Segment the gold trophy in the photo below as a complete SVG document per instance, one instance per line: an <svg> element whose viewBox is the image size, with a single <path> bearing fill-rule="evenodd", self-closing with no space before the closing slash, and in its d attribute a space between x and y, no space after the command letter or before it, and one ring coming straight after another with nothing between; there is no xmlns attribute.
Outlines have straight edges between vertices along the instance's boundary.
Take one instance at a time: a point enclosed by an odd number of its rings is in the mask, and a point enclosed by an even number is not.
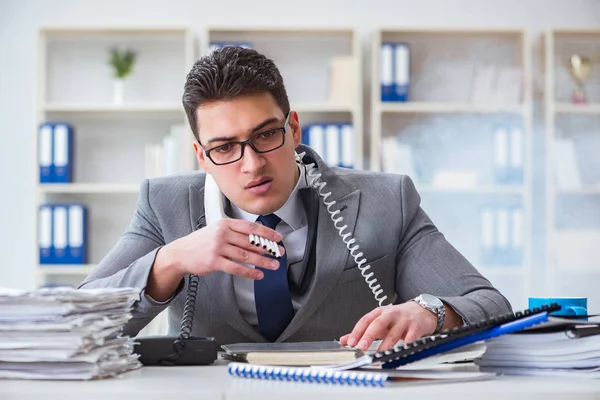
<svg viewBox="0 0 600 400"><path fill-rule="evenodd" d="M573 103L587 103L587 97L585 93L584 81L588 78L591 73L592 67L592 60L588 57L575 54L569 58L568 63L569 70L577 85L577 88L573 92L572 99Z"/></svg>

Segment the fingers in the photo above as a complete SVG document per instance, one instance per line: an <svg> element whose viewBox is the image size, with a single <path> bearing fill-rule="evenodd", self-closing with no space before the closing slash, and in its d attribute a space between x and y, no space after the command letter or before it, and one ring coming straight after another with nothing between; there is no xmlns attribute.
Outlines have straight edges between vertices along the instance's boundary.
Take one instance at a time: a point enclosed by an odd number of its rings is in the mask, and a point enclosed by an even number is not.
<svg viewBox="0 0 600 400"><path fill-rule="evenodd" d="M347 340L347 345L353 347L357 346L359 344L359 340L363 337L364 333L370 324L380 315L382 311L380 307L378 307L365 315L359 320L350 334ZM370 346L370 342L367 346Z"/></svg>
<svg viewBox="0 0 600 400"><path fill-rule="evenodd" d="M263 272L257 269L250 268L225 258L222 258L219 260L220 270L229 274L252 279L255 280L261 280L264 276Z"/></svg>
<svg viewBox="0 0 600 400"><path fill-rule="evenodd" d="M417 329L409 329L404 339L404 344L407 344L412 343L419 339L421 335L418 334L416 330Z"/></svg>
<svg viewBox="0 0 600 400"><path fill-rule="evenodd" d="M230 235L228 235L227 240L230 244L238 248L247 250L257 254L269 254L269 249L265 249L262 245L251 244L247 235L232 231ZM279 252L281 256L284 254L284 249L282 246L278 246Z"/></svg>
<svg viewBox="0 0 600 400"><path fill-rule="evenodd" d="M371 344L378 338L383 338L387 336L392 322L387 314L382 314L371 322L365 331L360 340L357 347L364 351L368 350Z"/></svg>
<svg viewBox="0 0 600 400"><path fill-rule="evenodd" d="M230 228L235 231L247 235L252 234L260 236L264 238L278 242L282 240L281 236L278 232L263 225L258 223L248 221L240 220L228 219L230 220L223 220L228 222Z"/></svg>
<svg viewBox="0 0 600 400"><path fill-rule="evenodd" d="M270 258L247 249L231 245L224 245L220 253L225 257L231 260L249 264L258 267L273 270L278 269L280 264L277 259Z"/></svg>
<svg viewBox="0 0 600 400"><path fill-rule="evenodd" d="M340 344L343 346L347 346L348 344L348 339L350 336L350 334L347 334L343 336L339 339Z"/></svg>
<svg viewBox="0 0 600 400"><path fill-rule="evenodd" d="M398 342L401 339L405 336L406 330L406 326L403 324L395 324L389 331L387 335L382 341L379 346L377 350L379 352L387 350L395 346Z"/></svg>

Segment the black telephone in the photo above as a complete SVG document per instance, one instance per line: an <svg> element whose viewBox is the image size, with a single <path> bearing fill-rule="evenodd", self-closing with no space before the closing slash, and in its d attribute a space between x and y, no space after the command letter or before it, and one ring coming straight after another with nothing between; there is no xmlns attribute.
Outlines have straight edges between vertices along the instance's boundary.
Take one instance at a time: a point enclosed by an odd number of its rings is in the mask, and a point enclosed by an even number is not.
<svg viewBox="0 0 600 400"><path fill-rule="evenodd" d="M219 346L214 338L199 338L191 336L199 277L195 275L188 275L188 290L181 325L179 337L163 336L155 336L135 339L134 352L140 355L139 361L144 365L203 365L212 364L218 356ZM334 225L358 267L366 283L372 291L376 301L382 306L388 297L383 295L376 278L366 272L371 268L365 258L361 258L363 253L358 251L359 246L349 232L344 233L348 225L341 225L343 218L339 216L340 210L333 210L332 207L336 204L335 200L326 201L332 192L324 193L323 190L326 184L321 178L321 174L316 170L315 163L307 164L302 163L305 153L296 154L296 162L306 169L307 177L311 180L309 184L316 190L321 197ZM229 217L225 214L223 195L211 175L206 174L204 197L205 214L207 225ZM255 238L249 237L250 242Z"/></svg>
<svg viewBox="0 0 600 400"><path fill-rule="evenodd" d="M153 336L140 338L136 338L134 344L134 352L140 355L139 361L144 365L160 365L164 366L183 365L208 365L214 363L218 356L219 346L214 338L200 338L190 336L193 324L198 283L200 278L196 275L188 275L188 288L181 325L179 337L165 336Z"/></svg>

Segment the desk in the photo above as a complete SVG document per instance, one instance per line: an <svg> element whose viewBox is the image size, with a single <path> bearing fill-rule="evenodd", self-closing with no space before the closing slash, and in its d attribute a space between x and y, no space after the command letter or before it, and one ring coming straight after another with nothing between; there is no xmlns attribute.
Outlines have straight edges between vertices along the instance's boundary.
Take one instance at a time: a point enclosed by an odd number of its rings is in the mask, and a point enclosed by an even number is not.
<svg viewBox="0 0 600 400"><path fill-rule="evenodd" d="M98 399L125 400L141 399L146 400L243 400L293 400L342 399L346 400L371 398L375 393L377 400L425 399L440 400L481 400L484 395L485 400L580 399L600 399L600 380L577 379L568 381L554 378L499 376L490 380L454 383L416 383L396 384L381 388L348 387L306 383L266 381L232 377L228 375L225 361L218 361L215 365L192 367L146 367L124 374L118 378L95 381L72 381L68 382L50 381L0 380L0 400L60 399L65 400L78 399L94 400Z"/></svg>

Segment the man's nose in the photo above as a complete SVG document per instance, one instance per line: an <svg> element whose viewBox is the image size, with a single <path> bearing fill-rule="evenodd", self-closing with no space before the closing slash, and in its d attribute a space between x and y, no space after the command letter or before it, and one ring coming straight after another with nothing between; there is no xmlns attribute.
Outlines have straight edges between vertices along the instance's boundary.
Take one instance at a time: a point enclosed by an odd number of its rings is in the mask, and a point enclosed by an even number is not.
<svg viewBox="0 0 600 400"><path fill-rule="evenodd" d="M242 171L248 172L256 170L262 168L265 164L265 160L262 154L257 153L250 145L246 145L244 149L243 156L241 161L242 165Z"/></svg>

